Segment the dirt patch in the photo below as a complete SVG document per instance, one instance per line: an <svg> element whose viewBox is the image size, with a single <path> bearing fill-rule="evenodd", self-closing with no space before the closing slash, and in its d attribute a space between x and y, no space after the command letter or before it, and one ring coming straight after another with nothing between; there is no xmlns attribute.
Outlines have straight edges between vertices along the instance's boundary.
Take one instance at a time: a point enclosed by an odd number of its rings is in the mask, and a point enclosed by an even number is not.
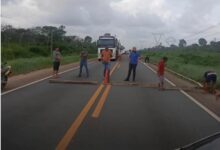
<svg viewBox="0 0 220 150"><path fill-rule="evenodd" d="M8 83L6 87L3 92L10 90L35 81L40 79L45 78L52 75L53 72L52 67L50 68L48 68L35 71L26 74L22 74L15 76L9 77ZM79 66L79 62L74 63L65 65L61 65L59 71L60 72L73 68ZM95 62L96 59L92 59L88 61L91 62Z"/></svg>
<svg viewBox="0 0 220 150"><path fill-rule="evenodd" d="M187 92L190 96L191 96L197 100L200 103L216 114L218 116L220 116L220 97L217 101L216 99L216 95L208 93L203 90L198 88L193 88L197 86L199 86L193 83L183 79L175 75L174 74L167 71L166 71L165 75L167 79L168 79L174 83L175 83L177 87L187 87L188 89L183 91ZM148 64L150 67L156 70L158 70L157 69L156 65L150 64Z"/></svg>

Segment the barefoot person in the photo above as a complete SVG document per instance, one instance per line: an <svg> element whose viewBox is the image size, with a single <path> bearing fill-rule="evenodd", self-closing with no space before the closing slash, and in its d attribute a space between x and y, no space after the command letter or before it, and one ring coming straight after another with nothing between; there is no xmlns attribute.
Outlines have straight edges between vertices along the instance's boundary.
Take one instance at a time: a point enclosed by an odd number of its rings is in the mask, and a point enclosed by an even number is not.
<svg viewBox="0 0 220 150"><path fill-rule="evenodd" d="M164 76L165 66L168 59L167 57L163 57L160 61L158 65L158 69L157 72L159 81L158 86L159 90L164 90Z"/></svg>
<svg viewBox="0 0 220 150"><path fill-rule="evenodd" d="M59 48L55 48L57 49L53 50L53 74L54 78L58 78L59 66L60 66L61 56L60 49Z"/></svg>

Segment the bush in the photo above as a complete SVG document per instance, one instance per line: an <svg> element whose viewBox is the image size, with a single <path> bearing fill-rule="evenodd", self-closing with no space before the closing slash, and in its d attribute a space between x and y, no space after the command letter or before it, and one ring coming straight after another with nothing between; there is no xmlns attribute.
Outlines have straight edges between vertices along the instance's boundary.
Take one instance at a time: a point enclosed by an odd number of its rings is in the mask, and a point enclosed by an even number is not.
<svg viewBox="0 0 220 150"><path fill-rule="evenodd" d="M37 56L49 56L50 54L50 50L45 49L40 47L33 47L29 48L29 50L30 52L35 54Z"/></svg>

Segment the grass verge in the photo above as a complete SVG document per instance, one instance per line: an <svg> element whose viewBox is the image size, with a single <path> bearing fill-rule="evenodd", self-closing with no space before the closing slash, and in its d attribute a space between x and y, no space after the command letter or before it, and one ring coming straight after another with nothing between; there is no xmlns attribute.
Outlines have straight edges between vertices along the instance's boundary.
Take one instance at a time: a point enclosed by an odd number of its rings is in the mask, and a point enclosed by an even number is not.
<svg viewBox="0 0 220 150"><path fill-rule="evenodd" d="M177 50L175 51L151 51L143 52L142 55L145 56L149 56L150 58L150 62L153 63L158 63L160 59L164 56L168 57L167 67L177 72L195 80L201 83L203 79L203 75L205 71L212 70L216 71L219 76L220 74L220 54L219 52L199 51L183 51ZM220 88L220 80L218 80L217 83L217 87Z"/></svg>
<svg viewBox="0 0 220 150"><path fill-rule="evenodd" d="M52 61L51 57L35 57L33 58L21 58L13 60L8 61L7 64L12 66L12 69L13 75L23 74L28 73L33 71L42 69L52 67ZM62 58L61 65L68 64L72 63L77 62L80 60L79 55L70 55L68 56L63 56ZM89 58L95 58L96 56L96 54L91 54L90 53Z"/></svg>

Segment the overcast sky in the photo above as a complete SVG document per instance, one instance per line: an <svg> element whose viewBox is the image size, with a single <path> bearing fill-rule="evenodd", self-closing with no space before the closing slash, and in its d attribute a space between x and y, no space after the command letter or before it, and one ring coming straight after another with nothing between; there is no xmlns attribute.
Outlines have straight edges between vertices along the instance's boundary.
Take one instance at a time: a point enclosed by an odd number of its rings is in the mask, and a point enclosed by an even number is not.
<svg viewBox="0 0 220 150"><path fill-rule="evenodd" d="M66 26L67 35L77 35L81 37L89 35L95 40L101 35L105 33L110 33L117 36L125 47L137 46L139 48L156 46L154 45L158 42L162 42L163 45L172 44L178 44L179 39L184 38L189 43L197 42L197 38L204 37L209 41L214 40L220 40L220 0L1 0L1 20L2 24L10 24L16 27L26 28L31 27L49 25L58 26L62 25Z"/></svg>

